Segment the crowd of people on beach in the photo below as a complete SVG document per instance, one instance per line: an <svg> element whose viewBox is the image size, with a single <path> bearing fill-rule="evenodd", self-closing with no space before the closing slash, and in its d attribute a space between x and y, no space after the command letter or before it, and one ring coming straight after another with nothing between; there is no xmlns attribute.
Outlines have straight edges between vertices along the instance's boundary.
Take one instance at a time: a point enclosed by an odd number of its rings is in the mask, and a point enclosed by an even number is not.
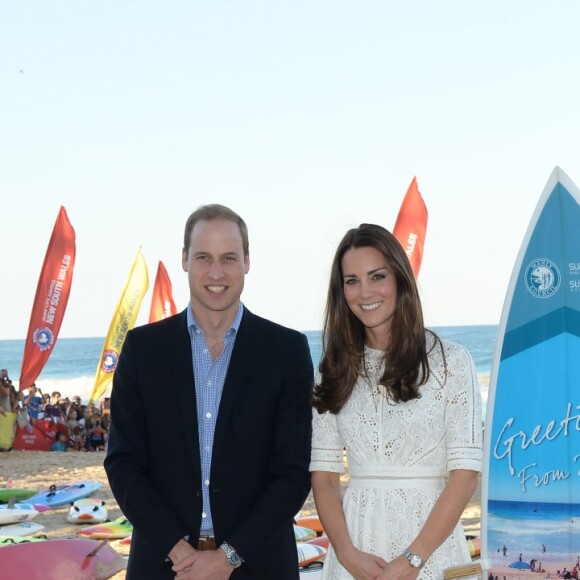
<svg viewBox="0 0 580 580"><path fill-rule="evenodd" d="M557 576L561 578L568 579L573 579L577 580L580 576L580 556L578 556L577 560L574 566L570 569L565 567L561 570L557 570Z"/></svg>
<svg viewBox="0 0 580 580"><path fill-rule="evenodd" d="M110 417L109 398L105 397L97 404L93 402L86 404L82 403L80 396L76 395L71 398L63 396L58 390L51 393L43 393L35 383L28 389L23 391L17 390L9 377L7 369L2 369L0 381L0 414L4 415L11 412L16 414L18 425L22 428L26 428L33 421L42 419L52 421L56 435L51 450L56 451L104 451L107 443Z"/></svg>
<svg viewBox="0 0 580 580"><path fill-rule="evenodd" d="M572 568L565 567L554 572L548 572L548 578L561 578L578 580L580 577L580 556L578 556L575 564ZM535 558L532 558L529 562L529 569L524 567L524 570L541 574L546 574L546 569L542 562ZM508 547L504 544L502 548L497 548L498 555L501 552L505 558L508 554ZM528 565L528 562L523 553L520 553L518 557L518 561ZM498 576L490 572L488 575L488 580L499 580ZM542 554L546 554L547 550L545 544L542 544L541 549Z"/></svg>

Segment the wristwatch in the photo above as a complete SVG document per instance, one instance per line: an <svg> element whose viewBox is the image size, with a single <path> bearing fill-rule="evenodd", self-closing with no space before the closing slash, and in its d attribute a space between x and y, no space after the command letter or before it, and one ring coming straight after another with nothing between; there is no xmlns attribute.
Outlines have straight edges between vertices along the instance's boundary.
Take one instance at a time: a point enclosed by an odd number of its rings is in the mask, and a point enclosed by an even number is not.
<svg viewBox="0 0 580 580"><path fill-rule="evenodd" d="M231 545L224 541L219 547L221 549L225 552L227 561L227 563L235 569L239 567L243 563L243 559L241 557L238 553Z"/></svg>
<svg viewBox="0 0 580 580"><path fill-rule="evenodd" d="M425 563L420 555L412 553L407 549L403 551L403 556L405 556L408 560L411 566L415 568L421 568L424 564Z"/></svg>

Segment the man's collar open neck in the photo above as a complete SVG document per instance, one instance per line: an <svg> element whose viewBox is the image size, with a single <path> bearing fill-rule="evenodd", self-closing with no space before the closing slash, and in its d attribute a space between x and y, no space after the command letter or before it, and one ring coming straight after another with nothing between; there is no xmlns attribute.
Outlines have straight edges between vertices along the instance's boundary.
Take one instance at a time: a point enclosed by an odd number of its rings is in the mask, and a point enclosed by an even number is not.
<svg viewBox="0 0 580 580"><path fill-rule="evenodd" d="M203 331L205 338L222 338L232 326L236 326L235 323L236 319L243 308L242 304L240 300L231 308L226 311L209 311L202 309L196 308L194 304L190 302L189 307L193 316L194 323Z"/></svg>

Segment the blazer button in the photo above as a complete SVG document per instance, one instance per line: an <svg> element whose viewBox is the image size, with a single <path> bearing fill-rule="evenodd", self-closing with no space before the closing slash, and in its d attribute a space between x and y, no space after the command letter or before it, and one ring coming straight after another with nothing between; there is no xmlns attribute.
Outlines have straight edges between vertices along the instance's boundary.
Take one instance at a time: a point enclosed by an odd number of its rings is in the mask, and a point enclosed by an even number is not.
<svg viewBox="0 0 580 580"><path fill-rule="evenodd" d="M196 494L196 497L199 498L203 495L202 494L199 490Z"/></svg>

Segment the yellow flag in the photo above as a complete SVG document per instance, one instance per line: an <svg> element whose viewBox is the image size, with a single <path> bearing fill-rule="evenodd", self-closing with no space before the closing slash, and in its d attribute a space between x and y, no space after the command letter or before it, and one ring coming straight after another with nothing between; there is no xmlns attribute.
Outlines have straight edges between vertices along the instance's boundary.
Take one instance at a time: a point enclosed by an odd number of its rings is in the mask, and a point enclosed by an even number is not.
<svg viewBox="0 0 580 580"><path fill-rule="evenodd" d="M128 331L134 327L141 304L149 284L147 267L143 255L139 249L123 291L117 305L103 348L97 369L95 383L91 397L91 402L102 396L111 381L118 362L118 358Z"/></svg>

